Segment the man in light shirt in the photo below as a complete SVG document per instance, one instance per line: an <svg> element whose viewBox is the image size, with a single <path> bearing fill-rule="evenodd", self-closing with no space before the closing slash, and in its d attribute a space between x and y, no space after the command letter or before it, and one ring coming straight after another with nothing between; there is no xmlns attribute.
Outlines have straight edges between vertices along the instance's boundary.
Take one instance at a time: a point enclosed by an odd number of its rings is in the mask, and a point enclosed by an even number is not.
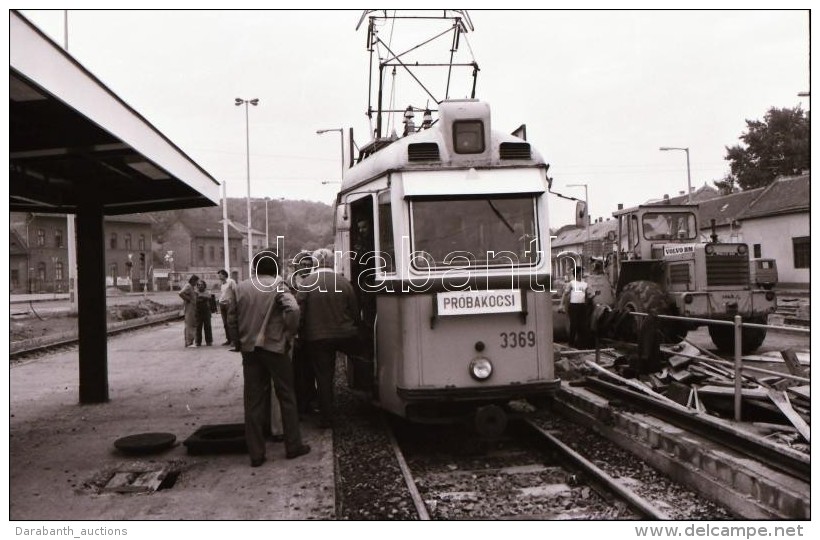
<svg viewBox="0 0 820 540"><path fill-rule="evenodd" d="M570 322L569 338L568 343L572 346L583 346L586 335L587 314L588 284L583 279L582 275L583 271L579 268L574 278L566 283L561 303L561 310L566 310L568 314Z"/></svg>
<svg viewBox="0 0 820 540"><path fill-rule="evenodd" d="M221 282L221 294L219 300L219 310L222 318L225 335L225 342L221 345L231 345L236 341L231 334L228 322L228 308L231 303L235 301L235 296L236 282L228 276L228 272L223 269L218 271L218 275Z"/></svg>

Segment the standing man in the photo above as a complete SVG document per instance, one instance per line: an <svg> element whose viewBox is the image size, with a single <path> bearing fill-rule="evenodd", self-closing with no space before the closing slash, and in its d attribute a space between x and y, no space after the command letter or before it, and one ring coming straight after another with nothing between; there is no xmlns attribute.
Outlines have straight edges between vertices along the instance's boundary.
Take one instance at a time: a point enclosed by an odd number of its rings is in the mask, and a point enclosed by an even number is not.
<svg viewBox="0 0 820 540"><path fill-rule="evenodd" d="M320 427L331 427L333 404L333 386L336 352L340 351L349 354L362 354L363 350L358 339L357 326L359 319L358 302L352 285L343 275L334 272L333 252L328 249L321 249L313 252L313 259L316 269L302 282L300 294L305 312L300 335L305 347L305 353L312 363L316 376L319 396L320 414Z"/></svg>
<svg viewBox="0 0 820 540"><path fill-rule="evenodd" d="M229 277L227 270L223 269L218 271L218 275L221 283L221 292L219 300L219 310L222 318L225 335L225 342L221 345L231 345L236 341L235 337L231 335L228 323L228 308L231 303L235 302L235 295L236 283L233 279Z"/></svg>
<svg viewBox="0 0 820 540"><path fill-rule="evenodd" d="M184 321L184 337L185 347L193 346L197 324L197 292L196 287L199 280L198 276L194 274L190 276L188 282L178 294L183 299Z"/></svg>
<svg viewBox="0 0 820 540"><path fill-rule="evenodd" d="M588 321L587 312L588 284L580 277L576 274L574 278L565 285L564 293L562 298L561 309L568 312L570 323L569 338L568 343L572 346L584 346L587 334L586 327ZM579 268L581 275L583 274L583 270Z"/></svg>
<svg viewBox="0 0 820 540"><path fill-rule="evenodd" d="M293 337L298 329L300 314L296 300L285 285L280 275L281 256L273 250L259 252L253 259L254 276L236 286L236 301L229 305L228 314L229 326L233 335L237 338L236 346L242 353L244 388L245 434L252 467L258 467L266 461L265 433L270 421L270 412L266 397L272 380L276 396L280 405L287 459L292 459L310 452L310 446L302 442L295 396L293 386L293 373L289 355Z"/></svg>
<svg viewBox="0 0 820 540"><path fill-rule="evenodd" d="M297 335L292 353L292 358L294 373L294 378L298 409L301 417L318 409L318 397L316 377L312 363L305 353L305 349L303 336ZM296 296L300 309L302 321L306 314L305 303L306 293L300 293L303 283L310 275L313 265L312 251L302 250L294 257L295 269L286 280Z"/></svg>

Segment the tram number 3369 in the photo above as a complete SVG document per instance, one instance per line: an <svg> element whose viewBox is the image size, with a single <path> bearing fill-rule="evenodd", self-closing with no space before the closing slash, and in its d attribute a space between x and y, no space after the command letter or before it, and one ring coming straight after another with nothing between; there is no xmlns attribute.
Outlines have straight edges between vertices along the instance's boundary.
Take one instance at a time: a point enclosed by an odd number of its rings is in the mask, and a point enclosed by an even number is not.
<svg viewBox="0 0 820 540"><path fill-rule="evenodd" d="M525 332L521 331L522 332L504 332L500 333L501 341L501 348L517 348L534 347L536 343L536 336L534 331Z"/></svg>

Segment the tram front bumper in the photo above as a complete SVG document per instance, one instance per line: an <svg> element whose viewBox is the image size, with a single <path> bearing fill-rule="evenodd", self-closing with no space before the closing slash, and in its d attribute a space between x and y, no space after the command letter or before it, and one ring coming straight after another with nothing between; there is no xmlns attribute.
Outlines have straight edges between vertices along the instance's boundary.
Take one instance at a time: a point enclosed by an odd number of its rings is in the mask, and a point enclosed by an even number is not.
<svg viewBox="0 0 820 540"><path fill-rule="evenodd" d="M549 381L542 381L531 383L510 384L501 386L477 386L434 388L406 388L396 387L397 395L407 403L416 403L470 401L490 401L518 399L536 395L552 394L556 392L560 385L560 378Z"/></svg>

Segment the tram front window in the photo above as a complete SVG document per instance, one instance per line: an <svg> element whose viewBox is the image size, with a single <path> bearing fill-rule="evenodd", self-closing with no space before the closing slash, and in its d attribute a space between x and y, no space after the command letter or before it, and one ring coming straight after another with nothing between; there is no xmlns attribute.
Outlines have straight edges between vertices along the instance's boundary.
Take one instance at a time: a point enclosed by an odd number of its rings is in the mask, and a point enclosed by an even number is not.
<svg viewBox="0 0 820 540"><path fill-rule="evenodd" d="M538 261L538 250L535 202L532 197L416 200L411 203L413 235L414 267L492 266L531 265Z"/></svg>

